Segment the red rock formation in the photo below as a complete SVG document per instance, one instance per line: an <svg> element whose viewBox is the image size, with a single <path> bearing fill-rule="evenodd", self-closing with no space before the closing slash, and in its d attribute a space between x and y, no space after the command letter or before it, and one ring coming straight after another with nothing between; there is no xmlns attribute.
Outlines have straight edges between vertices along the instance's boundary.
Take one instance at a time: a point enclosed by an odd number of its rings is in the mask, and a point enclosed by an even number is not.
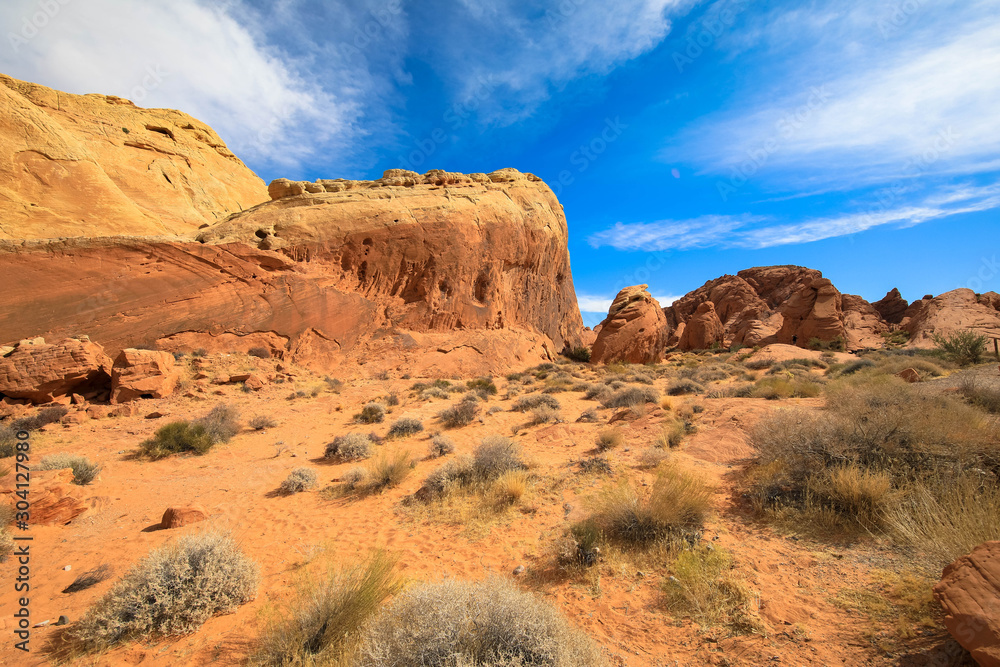
<svg viewBox="0 0 1000 667"><path fill-rule="evenodd" d="M971 655L976 662L983 667L1000 667L1000 541L991 541L978 546L969 554L959 558L944 569L942 580L934 588L934 596L945 609L945 624L951 634Z"/></svg>
<svg viewBox="0 0 1000 667"><path fill-rule="evenodd" d="M1000 295L996 292L991 291L978 295L978 302L983 305L990 307L996 310L1000 311Z"/></svg>
<svg viewBox="0 0 1000 667"><path fill-rule="evenodd" d="M819 278L813 280L793 295L781 308L783 323L777 335L777 343L796 343L801 346L805 346L814 338L823 341L832 341L838 338L846 342L846 330L843 319L841 295L829 279Z"/></svg>
<svg viewBox="0 0 1000 667"><path fill-rule="evenodd" d="M31 500L30 523L34 525L47 525L66 524L85 512L89 504L83 499L86 493L83 487L73 483L74 473L68 469L44 471L31 470ZM7 475L0 483L0 496L5 496L11 505L16 499L15 475Z"/></svg>
<svg viewBox="0 0 1000 667"><path fill-rule="evenodd" d="M126 99L100 95L73 95L0 75L0 238L34 239L64 237L185 233L267 200L265 184L234 155L211 128L186 114L168 109L140 109Z"/></svg>
<svg viewBox="0 0 1000 667"><path fill-rule="evenodd" d="M992 333L1000 335L1000 311L979 301L975 293L964 287L932 298L928 297L913 303L907 310L902 326L910 335L909 345L917 347L934 347L934 334L946 336L961 330L973 330L984 333Z"/></svg>
<svg viewBox="0 0 1000 667"><path fill-rule="evenodd" d="M129 348L121 351L115 360L112 371L112 383L111 404L122 403L142 398L162 398L171 395L179 382L179 372L175 367L173 355L168 352Z"/></svg>
<svg viewBox="0 0 1000 667"><path fill-rule="evenodd" d="M882 334L888 333L890 327L883 319L874 306L858 295L841 294L841 302L847 349L854 350L865 348L878 348L883 347L885 340Z"/></svg>
<svg viewBox="0 0 1000 667"><path fill-rule="evenodd" d="M162 517L160 525L161 529L172 529L203 521L207 519L208 515L204 508L199 505L191 505L193 506L174 507L170 507L166 509Z"/></svg>
<svg viewBox="0 0 1000 667"><path fill-rule="evenodd" d="M647 291L647 284L625 288L618 293L611 306L607 317L600 325L600 331L592 347L591 362L596 363L626 362L633 363L654 363L660 361L666 346L667 332L666 318L659 304Z"/></svg>
<svg viewBox="0 0 1000 667"><path fill-rule="evenodd" d="M394 185L399 175L372 182L352 182L351 189L288 196L253 208L203 232L197 241L113 238L0 244L0 277L11 297L0 304L0 340L86 331L114 355L126 347L158 345L165 350L213 348L218 340L251 337L257 344L264 336L271 350L326 369L349 358L365 362L386 336L477 331L461 354L463 368L505 368L504 346L531 356L510 363L537 363L568 345L579 346L582 327L570 270L565 217L552 191L534 176L506 169L479 180L450 184ZM448 349L448 340L421 338L438 349ZM525 348L500 331L515 333L530 342ZM499 358L486 358L486 348L499 352ZM426 180L441 181L443 177L430 172ZM472 353L480 360L470 367Z"/></svg>
<svg viewBox="0 0 1000 667"><path fill-rule="evenodd" d="M687 320L682 334L679 340L678 347L683 350L695 350L708 349L718 345L722 345L725 332L723 325L716 311L712 301L702 302L693 316Z"/></svg>
<svg viewBox="0 0 1000 667"><path fill-rule="evenodd" d="M903 299L898 289L894 288L880 300L873 303L872 305L884 321L890 324L900 324L909 305L907 301Z"/></svg>
<svg viewBox="0 0 1000 667"><path fill-rule="evenodd" d="M44 338L23 340L7 352L0 360L0 394L12 398L26 399L36 403L47 403L60 396L67 396L72 393L93 395L110 388L111 361L99 344L92 343L86 335L75 338L67 338L56 344L46 344Z"/></svg>

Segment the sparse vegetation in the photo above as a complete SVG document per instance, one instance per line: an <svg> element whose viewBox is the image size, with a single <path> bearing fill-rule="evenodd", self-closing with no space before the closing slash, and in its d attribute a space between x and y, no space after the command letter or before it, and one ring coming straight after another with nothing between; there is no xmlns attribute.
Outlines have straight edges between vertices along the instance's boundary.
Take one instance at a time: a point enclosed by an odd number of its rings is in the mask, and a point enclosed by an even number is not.
<svg viewBox="0 0 1000 667"><path fill-rule="evenodd" d="M239 410L234 406L226 404L219 404L206 415L195 422L203 427L213 444L226 443L240 431Z"/></svg>
<svg viewBox="0 0 1000 667"><path fill-rule="evenodd" d="M272 356L271 351L269 348L261 346L256 346L250 348L247 353L250 356L262 359L268 359Z"/></svg>
<svg viewBox="0 0 1000 667"><path fill-rule="evenodd" d="M559 411L550 407L543 405L531 409L531 416L530 425L536 425L559 422L562 421L561 416Z"/></svg>
<svg viewBox="0 0 1000 667"><path fill-rule="evenodd" d="M969 403L985 411L995 414L1000 414L1000 388L996 388L985 386L973 378L964 378L959 387L959 392L965 399Z"/></svg>
<svg viewBox="0 0 1000 667"><path fill-rule="evenodd" d="M672 575L665 579L662 585L665 608L676 616L688 616L703 626L724 626L735 634L747 634L763 632L764 624L759 615L759 595L735 572L732 555L727 551L709 545L691 550L680 551L671 567Z"/></svg>
<svg viewBox="0 0 1000 667"><path fill-rule="evenodd" d="M215 444L202 424L183 421L177 421L165 425L157 430L152 438L147 439L140 444L140 454L154 460L164 458L181 452L192 452L199 455L207 453Z"/></svg>
<svg viewBox="0 0 1000 667"><path fill-rule="evenodd" d="M659 394L654 388L647 386L627 386L615 392L600 401L602 406L611 408L624 407L630 407L647 403L657 403L660 398Z"/></svg>
<svg viewBox="0 0 1000 667"><path fill-rule="evenodd" d="M296 598L279 612L271 616L248 662L259 667L286 667L292 665L339 665L346 659L368 621L377 613L385 601L402 590L402 582L393 572L396 562L381 552L377 552L364 564L339 573L328 570L321 580L306 576L298 585Z"/></svg>
<svg viewBox="0 0 1000 667"><path fill-rule="evenodd" d="M61 591L65 594L70 594L88 589L109 579L113 572L113 568L106 564L102 564L92 569L84 572L77 576L71 584Z"/></svg>
<svg viewBox="0 0 1000 667"><path fill-rule="evenodd" d="M80 485L87 485L95 479L102 469L102 465L92 462L84 456L66 454L56 454L41 458L37 470L56 470L68 468L72 469L74 483Z"/></svg>
<svg viewBox="0 0 1000 667"><path fill-rule="evenodd" d="M335 437L333 441L327 445L323 456L328 459L338 459L342 461L352 461L370 458L372 454L373 440L368 435L354 432Z"/></svg>
<svg viewBox="0 0 1000 667"><path fill-rule="evenodd" d="M300 467L291 471L287 478L283 481L280 487L280 491L285 494L293 494L305 491L315 487L317 483L317 475L315 471L310 468L304 467Z"/></svg>
<svg viewBox="0 0 1000 667"><path fill-rule="evenodd" d="M946 336L935 334L933 340L938 350L958 365L966 366L980 363L985 353L988 337L984 334L980 334L970 330L964 330L955 332Z"/></svg>
<svg viewBox="0 0 1000 667"><path fill-rule="evenodd" d="M254 430L262 430L277 426L277 422L271 417L263 415L257 415L250 419L249 426Z"/></svg>
<svg viewBox="0 0 1000 667"><path fill-rule="evenodd" d="M388 438L400 438L409 436L424 431L423 423L417 419L404 417L397 420L393 423L388 432Z"/></svg>
<svg viewBox="0 0 1000 667"><path fill-rule="evenodd" d="M598 432L596 439L596 446L599 451L606 451L621 446L624 442L624 437L620 429L609 427Z"/></svg>
<svg viewBox="0 0 1000 667"><path fill-rule="evenodd" d="M386 412L386 406L381 403L374 402L370 402L363 407L360 413L356 414L354 418L356 422L368 424L383 422Z"/></svg>
<svg viewBox="0 0 1000 667"><path fill-rule="evenodd" d="M555 667L589 667L605 664L601 654L586 636L574 629L550 606L502 579L495 578L473 583L447 580L437 583L419 584L401 594L377 616L364 633L358 653L357 664L365 666L388 665L549 665Z"/></svg>
<svg viewBox="0 0 1000 667"><path fill-rule="evenodd" d="M194 632L213 615L230 612L254 598L259 580L258 567L239 548L230 537L214 533L203 533L180 538L177 542L154 551L131 570L88 610L84 617L66 632L62 649L68 655L104 650L121 643L152 635L176 635Z"/></svg>
<svg viewBox="0 0 1000 667"><path fill-rule="evenodd" d="M429 455L432 457L441 457L453 453L455 450L455 445L451 439L441 434L436 434L432 437L429 449Z"/></svg>
<svg viewBox="0 0 1000 667"><path fill-rule="evenodd" d="M365 484L365 489L370 492L379 492L385 489L397 486L408 476L413 467L413 462L408 451L401 451L391 455L383 452L370 463L366 469Z"/></svg>
<svg viewBox="0 0 1000 667"><path fill-rule="evenodd" d="M478 403L470 400L464 400L438 413L438 417L442 424L447 428L456 428L468 425L476 418L480 410Z"/></svg>
<svg viewBox="0 0 1000 667"><path fill-rule="evenodd" d="M512 406L510 410L520 412L527 412L539 407L545 407L557 411L561 410L561 405L558 400L549 395L543 394L532 394L518 399Z"/></svg>
<svg viewBox="0 0 1000 667"><path fill-rule="evenodd" d="M698 394L704 392L705 388L700 384L691 379L683 378L675 381L670 384L667 390L667 394L671 396L676 396L688 394Z"/></svg>

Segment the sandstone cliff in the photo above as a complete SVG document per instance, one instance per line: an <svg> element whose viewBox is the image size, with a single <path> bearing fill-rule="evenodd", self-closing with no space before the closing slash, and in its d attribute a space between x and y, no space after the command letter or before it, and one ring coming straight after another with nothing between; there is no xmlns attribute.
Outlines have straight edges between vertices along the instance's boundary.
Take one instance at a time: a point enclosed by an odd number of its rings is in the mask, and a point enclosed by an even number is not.
<svg viewBox="0 0 1000 667"><path fill-rule="evenodd" d="M901 324L902 328L909 333L911 346L930 347L934 345L934 335L946 336L958 331L967 329L994 335L1000 335L1000 312L994 305L993 293L977 296L971 289L961 288L934 297L927 295L923 299L913 302L906 311Z"/></svg>
<svg viewBox="0 0 1000 667"><path fill-rule="evenodd" d="M397 185L398 171L378 180L299 194L279 191L277 198L204 230L197 239L117 238L8 242L0 246L0 278L12 295L0 306L1 340L10 341L37 335L54 338L86 332L113 356L126 347L155 346L161 349L243 349L262 344L283 355L326 368L351 358L372 367L402 364L405 351L434 351L460 362L468 373L536 362L580 341L582 322L576 303L568 255L566 221L555 195L538 178L506 169L491 175L453 176L442 186L440 172L407 176L413 183ZM443 358L434 368L448 369Z"/></svg>
<svg viewBox="0 0 1000 667"><path fill-rule="evenodd" d="M167 109L143 109L122 98L100 95L73 95L0 75L0 238L23 239L125 235L167 235L187 233L268 199L264 183L231 152L209 126L181 112Z"/></svg>

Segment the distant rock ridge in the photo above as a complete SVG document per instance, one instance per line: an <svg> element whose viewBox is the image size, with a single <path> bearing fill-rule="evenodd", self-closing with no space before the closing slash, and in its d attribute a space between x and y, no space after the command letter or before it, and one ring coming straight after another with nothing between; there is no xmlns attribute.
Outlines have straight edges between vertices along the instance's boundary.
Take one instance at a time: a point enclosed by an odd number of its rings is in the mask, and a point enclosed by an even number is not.
<svg viewBox="0 0 1000 667"><path fill-rule="evenodd" d="M305 181L295 181L283 178L275 179L268 187L268 192L272 200L304 194L332 193L382 187L411 187L419 185L451 186L478 183L510 183L518 181L542 182L541 178L529 173L522 173L512 168L506 168L489 173L480 173L466 174L441 170L431 170L422 175L416 172L402 169L390 169L385 171L381 179L373 180L319 179L313 182Z"/></svg>

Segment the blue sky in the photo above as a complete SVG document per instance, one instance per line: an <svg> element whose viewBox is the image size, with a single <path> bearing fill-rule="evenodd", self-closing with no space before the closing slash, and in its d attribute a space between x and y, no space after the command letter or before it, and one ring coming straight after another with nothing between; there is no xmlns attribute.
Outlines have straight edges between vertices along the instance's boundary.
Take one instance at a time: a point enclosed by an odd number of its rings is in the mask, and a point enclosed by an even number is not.
<svg viewBox="0 0 1000 667"><path fill-rule="evenodd" d="M0 46L0 72L76 93L98 92L129 97L142 106L177 107L211 124L261 178L376 178L388 167L474 172L510 166L539 175L555 189L566 210L575 283L586 322L595 324L618 289L641 281L666 302L720 275L760 264L798 264L820 269L842 290L875 300L895 286L910 300L960 287L1000 291L1000 2L931 0L810 2L625 0L616 3L557 0L357 1L353 2L160 0L12 0L0 7L6 38Z"/></svg>

